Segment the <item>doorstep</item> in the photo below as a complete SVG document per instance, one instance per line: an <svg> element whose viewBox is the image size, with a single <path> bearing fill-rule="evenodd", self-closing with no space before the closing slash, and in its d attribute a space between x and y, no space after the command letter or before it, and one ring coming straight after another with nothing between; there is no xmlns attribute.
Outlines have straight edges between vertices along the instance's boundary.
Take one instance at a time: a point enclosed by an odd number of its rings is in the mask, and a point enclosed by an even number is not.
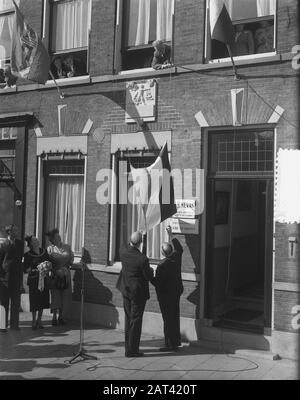
<svg viewBox="0 0 300 400"><path fill-rule="evenodd" d="M190 342L190 347L199 347L205 349L216 350L214 351L222 352L225 354L233 354L242 357L247 357L247 356L256 358L260 358L274 361L282 359L279 355L267 350L251 349L241 349L234 345L227 343L223 344L218 342L200 339L200 340Z"/></svg>

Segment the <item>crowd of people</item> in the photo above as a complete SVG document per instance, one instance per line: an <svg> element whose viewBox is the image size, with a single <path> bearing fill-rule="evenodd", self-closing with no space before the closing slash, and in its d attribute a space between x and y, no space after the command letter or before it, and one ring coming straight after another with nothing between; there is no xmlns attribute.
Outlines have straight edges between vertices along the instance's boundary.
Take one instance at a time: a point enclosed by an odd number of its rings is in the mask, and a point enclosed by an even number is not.
<svg viewBox="0 0 300 400"><path fill-rule="evenodd" d="M246 24L239 24L235 26L235 42L233 48L233 56L239 56L272 52L274 48L274 28L269 21L261 21L257 29L253 31L247 28Z"/></svg>
<svg viewBox="0 0 300 400"><path fill-rule="evenodd" d="M0 332L7 332L8 325L13 330L19 330L19 316L21 301L21 289L23 286L23 274L27 272L27 284L29 288L29 297L30 311L32 314L32 330L43 329L42 320L43 310L50 308L52 313L52 326L63 325L65 312L70 304L72 292L70 268L73 263L74 256L70 246L63 243L58 230L54 229L47 233L50 243L47 248L42 248L37 238L33 236L27 236L25 239L29 249L24 255L24 242L18 238L18 228L14 225L10 225L5 228L7 235L7 239L0 245ZM10 321L9 318L9 309L10 311Z"/></svg>
<svg viewBox="0 0 300 400"><path fill-rule="evenodd" d="M47 233L50 245L44 249L37 238L33 236L26 236L25 240L29 249L24 253L24 242L18 238L18 229L14 224L6 227L7 239L0 245L0 332L6 333L9 325L11 330L19 330L19 317L21 298L21 289L23 285L23 273L27 273L27 284L29 288L29 302L32 315L32 330L43 329L42 318L44 310L50 308L52 313L52 326L65 324L64 315L72 296L70 268L74 260L74 255L69 245L63 243L58 230L54 229ZM164 258L158 265L155 274L146 256L140 249L143 242L143 236L141 232L134 232L131 236L129 245L120 248L120 256L122 267L116 287L122 292L125 317L125 357L140 357L144 355L139 349L143 318L146 302L150 298L149 281L154 285L162 316L164 327L165 346L158 350L163 351L177 351L181 344L180 327L180 298L183 292L183 287L181 275L181 266L183 249L178 240L172 237L171 227L167 227L169 241L162 244L161 251Z"/></svg>
<svg viewBox="0 0 300 400"><path fill-rule="evenodd" d="M51 67L51 71L55 79L72 78L70 77L80 76L85 74L84 68L82 64L79 59L75 58L72 55L68 54L70 55L62 56L56 56L53 61Z"/></svg>

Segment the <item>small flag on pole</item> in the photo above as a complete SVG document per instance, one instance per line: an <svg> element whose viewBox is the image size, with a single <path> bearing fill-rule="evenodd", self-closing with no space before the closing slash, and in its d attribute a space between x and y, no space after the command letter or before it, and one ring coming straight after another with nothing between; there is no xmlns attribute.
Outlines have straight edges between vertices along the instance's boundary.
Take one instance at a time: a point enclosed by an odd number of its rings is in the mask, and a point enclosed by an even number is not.
<svg viewBox="0 0 300 400"><path fill-rule="evenodd" d="M236 80L240 79L233 57L233 53L232 49L235 44L235 32L230 15L229 14L226 6L224 0L210 0L210 10L209 8L210 15L209 19L210 23L211 38L223 43L226 45L229 55L231 59Z"/></svg>
<svg viewBox="0 0 300 400"><path fill-rule="evenodd" d="M166 142L155 162L147 168L135 168L131 167L131 172L135 187L135 191L134 192L136 196L135 202L142 206L144 220L140 224L139 229L146 232L173 215L177 212L175 201L173 180L171 174L171 169L169 160L167 143Z"/></svg>
<svg viewBox="0 0 300 400"><path fill-rule="evenodd" d="M13 29L12 42L11 65L11 69L14 74L22 78L34 81L35 82L43 84L47 81L50 67L50 59L47 51L36 31L29 26L24 19L23 15L16 4L14 0L12 0L15 7L15 17Z"/></svg>
<svg viewBox="0 0 300 400"><path fill-rule="evenodd" d="M231 46L234 44L235 34L232 22L226 6L223 0L210 0L210 20L211 38L219 41Z"/></svg>

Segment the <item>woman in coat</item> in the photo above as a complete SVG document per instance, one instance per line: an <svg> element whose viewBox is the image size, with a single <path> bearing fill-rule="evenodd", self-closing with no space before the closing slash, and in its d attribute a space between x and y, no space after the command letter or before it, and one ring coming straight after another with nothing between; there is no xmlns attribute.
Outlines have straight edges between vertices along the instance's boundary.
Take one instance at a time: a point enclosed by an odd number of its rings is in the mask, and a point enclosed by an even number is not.
<svg viewBox="0 0 300 400"><path fill-rule="evenodd" d="M24 255L24 271L28 273L27 283L29 287L29 294L30 310L32 313L32 329L43 329L42 318L43 310L50 307L49 300L49 290L47 286L47 278L46 280L47 273L51 268L51 264L49 261L49 257L46 249L41 248L39 241L36 237L30 236L25 239L30 250Z"/></svg>
<svg viewBox="0 0 300 400"><path fill-rule="evenodd" d="M47 249L53 268L54 277L56 277L54 285L51 291L51 310L53 314L52 325L55 326L58 324L63 325L64 323L63 314L65 314L71 300L72 293L70 268L73 263L74 255L69 245L62 242L58 229L54 229L47 233L50 243ZM57 312L58 314L58 320L57 317Z"/></svg>

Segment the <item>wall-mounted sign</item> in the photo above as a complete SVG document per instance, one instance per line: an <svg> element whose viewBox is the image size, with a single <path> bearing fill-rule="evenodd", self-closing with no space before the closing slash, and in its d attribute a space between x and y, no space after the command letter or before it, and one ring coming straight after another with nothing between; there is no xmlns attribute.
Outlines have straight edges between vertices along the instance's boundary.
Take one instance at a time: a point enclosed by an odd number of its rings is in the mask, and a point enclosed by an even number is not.
<svg viewBox="0 0 300 400"><path fill-rule="evenodd" d="M192 219L196 218L196 200L176 199L175 201L177 209L177 213L173 216L173 218L177 218Z"/></svg>
<svg viewBox="0 0 300 400"><path fill-rule="evenodd" d="M199 220L197 219L181 219L171 218L169 222L172 229L172 233L176 234L197 235L199 234Z"/></svg>
<svg viewBox="0 0 300 400"><path fill-rule="evenodd" d="M126 86L126 108L125 119L126 123L139 122L139 121L148 122L152 122L156 120L156 110L157 88L157 82L153 79L149 80L127 82Z"/></svg>
<svg viewBox="0 0 300 400"><path fill-rule="evenodd" d="M17 128L15 127L6 127L4 128L0 128L0 140L13 140L17 138Z"/></svg>

